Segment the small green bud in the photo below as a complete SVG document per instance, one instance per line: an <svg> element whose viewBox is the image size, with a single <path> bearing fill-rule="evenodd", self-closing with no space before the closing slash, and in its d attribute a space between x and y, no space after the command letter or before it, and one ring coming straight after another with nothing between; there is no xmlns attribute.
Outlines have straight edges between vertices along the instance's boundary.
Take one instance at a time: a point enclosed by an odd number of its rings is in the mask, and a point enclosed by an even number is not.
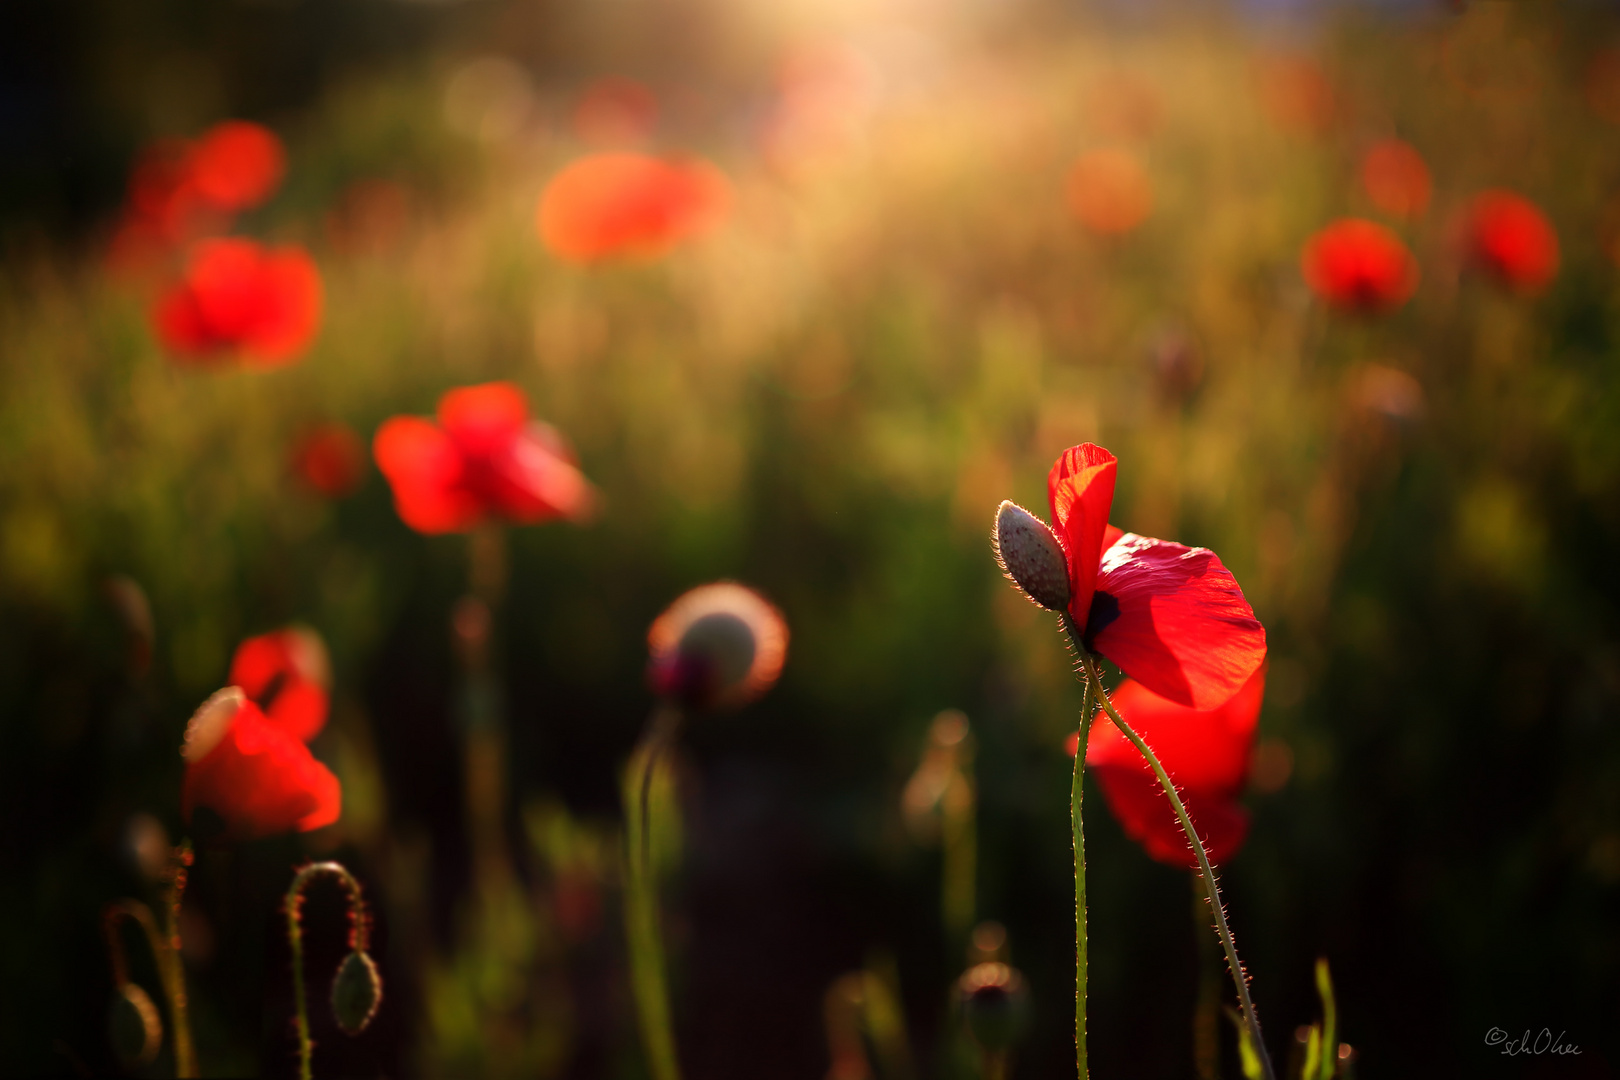
<svg viewBox="0 0 1620 1080"><path fill-rule="evenodd" d="M987 962L974 965L958 981L958 997L964 1023L975 1042L986 1051L999 1052L1009 1049L1024 1036L1030 1017L1029 996L1021 975L1006 963Z"/></svg>
<svg viewBox="0 0 1620 1080"><path fill-rule="evenodd" d="M116 1057L124 1068L133 1070L151 1063L160 1049L162 1038L162 1024L158 1010L147 993L137 984L127 983L116 990L110 1008L108 1022L109 1038Z"/></svg>
<svg viewBox="0 0 1620 1080"><path fill-rule="evenodd" d="M1004 501L998 507L992 540L997 559L1007 577L1036 604L1059 612L1068 606L1071 594L1067 559L1057 536L1047 524L1023 508L1009 501Z"/></svg>
<svg viewBox="0 0 1620 1080"><path fill-rule="evenodd" d="M364 951L353 951L343 960L334 979L331 993L333 1013L337 1024L346 1034L355 1035L364 1030L375 1016L382 998L382 986L380 976L372 959Z"/></svg>

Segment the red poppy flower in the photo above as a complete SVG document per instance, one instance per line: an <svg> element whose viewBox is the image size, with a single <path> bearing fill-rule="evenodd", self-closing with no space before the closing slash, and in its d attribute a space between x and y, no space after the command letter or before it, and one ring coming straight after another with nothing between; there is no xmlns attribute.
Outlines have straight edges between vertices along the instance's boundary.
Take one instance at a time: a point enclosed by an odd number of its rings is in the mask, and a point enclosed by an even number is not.
<svg viewBox="0 0 1620 1080"><path fill-rule="evenodd" d="M1420 274L1415 258L1395 234L1379 224L1361 219L1343 219L1318 232L1307 243L1301 257L1302 272L1311 289L1333 306L1343 310L1370 313L1392 310L1404 304L1416 290Z"/></svg>
<svg viewBox="0 0 1620 1080"><path fill-rule="evenodd" d="M1557 236L1544 214L1528 199L1507 190L1491 190L1478 195L1470 206L1467 223L1468 246L1473 260L1507 287L1522 293L1537 293L1554 279L1559 263L1559 246Z"/></svg>
<svg viewBox="0 0 1620 1080"><path fill-rule="evenodd" d="M524 393L512 383L496 382L452 390L440 399L437 424L420 417L393 417L380 427L372 445L376 461L393 488L396 508L404 522L418 531L431 534L464 531L491 517L529 524L560 516L580 520L588 516L594 505L594 490L578 469L561 436L548 425L530 420Z"/></svg>
<svg viewBox="0 0 1620 1080"><path fill-rule="evenodd" d="M1125 681L1112 695L1113 704L1138 735L1151 747L1175 784L1213 863L1223 863L1239 850L1248 831L1249 813L1236 801L1248 779L1264 688L1264 668L1258 669L1234 697L1213 710L1195 710L1165 699L1132 680ZM1196 869L1199 865L1175 813L1150 765L1100 709L1089 732L1086 759L1112 812L1132 839L1140 843L1153 859L1175 866ZM1078 735L1070 738L1070 755L1075 752Z"/></svg>
<svg viewBox="0 0 1620 1080"><path fill-rule="evenodd" d="M1151 184L1146 171L1137 157L1125 149L1105 149L1089 151L1079 159L1070 172L1067 183L1067 197L1071 210L1079 221L1093 232L1104 235L1123 235L1140 226L1151 214L1153 202Z"/></svg>
<svg viewBox="0 0 1620 1080"><path fill-rule="evenodd" d="M189 723L182 752L187 764L182 789L182 813L188 824L200 808L216 814L232 839L250 839L290 831L307 831L335 823L341 812L341 790L337 778L313 756L305 745L270 722L237 686L218 692L200 707Z"/></svg>
<svg viewBox="0 0 1620 1080"><path fill-rule="evenodd" d="M1085 647L1104 656L1148 689L1181 705L1207 710L1222 705L1241 689L1265 658L1265 632L1232 576L1212 551L1123 532L1107 523L1114 493L1117 459L1106 450L1088 442L1065 451L1052 468L1048 482L1054 532L1063 550L1069 577L1068 611L1082 629Z"/></svg>
<svg viewBox="0 0 1620 1080"><path fill-rule="evenodd" d="M260 709L270 724L306 743L323 728L327 718L330 665L327 650L319 635L307 628L292 627L247 639L238 646L232 661L229 678Z"/></svg>
<svg viewBox="0 0 1620 1080"><path fill-rule="evenodd" d="M364 447L358 436L346 425L339 423L326 423L308 430L295 445L292 461L294 471L311 489L329 498L338 498L352 493L360 484L364 466Z"/></svg>
<svg viewBox="0 0 1620 1080"><path fill-rule="evenodd" d="M183 358L203 360L234 352L254 366L275 366L291 361L307 347L319 326L323 292L317 268L306 252L293 246L270 250L246 239L215 239L194 246L183 279L160 297L151 314L158 336L167 348Z"/></svg>
<svg viewBox="0 0 1620 1080"><path fill-rule="evenodd" d="M238 211L259 205L277 188L285 172L285 155L279 138L267 128L249 121L231 120L216 125L200 138L191 151L189 163L190 180L200 197L223 210Z"/></svg>
<svg viewBox="0 0 1620 1080"><path fill-rule="evenodd" d="M646 257L664 254L680 243L708 231L722 219L730 200L730 184L719 170L703 161L680 162L634 153L603 153L586 156L567 166L550 181L540 199L536 223L543 241L554 254L567 261L587 262L616 257Z"/></svg>
<svg viewBox="0 0 1620 1080"><path fill-rule="evenodd" d="M1432 185L1429 170L1421 155L1405 141L1391 138L1379 141L1369 148L1362 161L1361 170L1362 184L1373 204L1388 214L1404 218L1420 216L1428 206Z"/></svg>

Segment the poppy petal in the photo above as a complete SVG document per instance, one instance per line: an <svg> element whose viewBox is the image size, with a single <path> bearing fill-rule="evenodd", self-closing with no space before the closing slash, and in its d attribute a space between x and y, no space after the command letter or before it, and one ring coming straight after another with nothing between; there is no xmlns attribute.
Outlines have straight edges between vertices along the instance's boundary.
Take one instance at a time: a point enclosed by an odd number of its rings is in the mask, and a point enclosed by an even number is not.
<svg viewBox="0 0 1620 1080"><path fill-rule="evenodd" d="M1127 533L1103 556L1085 630L1086 643L1152 691L1179 704L1206 710L1222 705L1242 689L1265 658L1265 633L1233 577L1212 551Z"/></svg>
<svg viewBox="0 0 1620 1080"><path fill-rule="evenodd" d="M1063 546L1067 557L1071 588L1070 611L1083 624L1091 607L1115 486L1118 459L1104 449L1089 442L1068 449L1060 456L1049 473L1048 484L1054 530Z"/></svg>
<svg viewBox="0 0 1620 1080"><path fill-rule="evenodd" d="M396 509L406 524L418 531L431 534L462 531L472 527L483 516L479 501L461 487L462 458L451 438L426 419L405 416L391 418L380 427L374 439L374 458L393 489Z"/></svg>
<svg viewBox="0 0 1620 1080"><path fill-rule="evenodd" d="M1129 679L1110 697L1117 710L1154 752L1175 784L1213 863L1221 863L1236 853L1247 833L1248 815L1235 801L1246 781L1264 687L1263 667L1230 701L1215 710L1199 711L1175 704ZM1110 809L1128 834L1155 859L1175 866L1196 867L1197 861L1174 812L1149 764L1101 710L1092 725L1087 748L1087 766L1095 773Z"/></svg>
<svg viewBox="0 0 1620 1080"><path fill-rule="evenodd" d="M553 448L558 437L546 425L530 424L493 462L499 482L492 494L500 510L517 522L531 523L558 515L581 521L588 518L594 506L594 489L576 466Z"/></svg>
<svg viewBox="0 0 1620 1080"><path fill-rule="evenodd" d="M528 405L523 391L511 382L493 382L450 390L443 395L438 406L438 418L444 430L463 454L470 456L490 456L501 452L521 433L528 420Z"/></svg>
<svg viewBox="0 0 1620 1080"><path fill-rule="evenodd" d="M241 338L246 357L260 367L275 366L294 358L308 347L319 327L323 303L321 278L314 262L307 253L293 247L267 253L259 264L255 288L257 295L256 316Z"/></svg>
<svg viewBox="0 0 1620 1080"><path fill-rule="evenodd" d="M215 695L199 709L188 728L185 754L187 765L182 787L182 812L188 823L198 808L208 808L224 822L229 837L248 839L294 830L305 831L334 823L341 813L341 788L335 776L309 753L308 747L271 724L239 688L232 687Z"/></svg>

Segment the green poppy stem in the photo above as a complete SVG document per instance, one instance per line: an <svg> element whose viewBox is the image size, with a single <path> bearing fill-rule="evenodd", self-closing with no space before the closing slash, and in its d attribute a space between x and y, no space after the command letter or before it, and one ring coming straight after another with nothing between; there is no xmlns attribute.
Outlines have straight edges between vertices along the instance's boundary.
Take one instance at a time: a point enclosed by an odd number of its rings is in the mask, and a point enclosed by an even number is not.
<svg viewBox="0 0 1620 1080"><path fill-rule="evenodd" d="M1217 881L1206 850L1172 781L1152 750L1121 716L1106 693L1101 691L1101 678L1094 659L1084 647L1072 622L1066 619L1066 624L1073 638L1086 674L1098 691L1099 701L1117 727L1134 745L1154 771L1174 810L1197 858L1207 898L1215 920L1215 930L1223 946L1252 1042L1259 1057L1266 1080L1274 1080L1274 1072L1249 992L1247 979L1237 954L1234 938L1227 923Z"/></svg>
<svg viewBox="0 0 1620 1080"><path fill-rule="evenodd" d="M632 755L624 782L627 873L625 915L633 989L644 1048L653 1080L680 1080L667 985L667 964L662 935L657 862L653 831L659 824L654 806L654 779L679 724L679 713L669 708L659 709Z"/></svg>
<svg viewBox="0 0 1620 1080"><path fill-rule="evenodd" d="M1093 682L1089 677L1084 679L1077 745L1071 780L1071 822L1075 886L1076 962L1075 1035L1077 1074L1080 1080L1089 1080L1087 1037L1088 973L1089 956L1086 902L1085 863L1082 808L1085 750L1094 709L1092 704ZM1066 614L1065 625L1072 627Z"/></svg>
<svg viewBox="0 0 1620 1080"><path fill-rule="evenodd" d="M285 896L284 905L292 966L296 1033L298 1045L300 1080L311 1080L313 1043L310 1034L307 1012L303 957L301 915L304 887L317 876L327 873L338 878L348 893L349 903L350 948L356 952L364 952L369 942L369 931L360 884L347 869L337 862L328 861L308 864L296 874Z"/></svg>

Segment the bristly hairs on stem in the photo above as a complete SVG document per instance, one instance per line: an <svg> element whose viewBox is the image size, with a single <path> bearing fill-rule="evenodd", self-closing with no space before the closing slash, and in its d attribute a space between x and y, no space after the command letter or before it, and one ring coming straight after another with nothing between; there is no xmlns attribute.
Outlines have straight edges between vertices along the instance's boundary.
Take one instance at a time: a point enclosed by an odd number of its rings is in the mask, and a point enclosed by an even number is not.
<svg viewBox="0 0 1620 1080"><path fill-rule="evenodd" d="M1176 786L1151 748L1122 717L1106 692L1101 689L1101 676L1091 655L1077 638L1075 643L1080 652L1087 675L1098 688L1100 702L1118 729L1136 748L1153 770L1170 801L1197 859L1215 921L1215 930L1223 946L1242 1009L1242 1014L1265 1080L1274 1080L1274 1072L1250 995L1248 976L1237 955L1235 941L1228 925L1218 883L1206 849L1193 824Z"/></svg>
<svg viewBox="0 0 1620 1080"><path fill-rule="evenodd" d="M301 1080L311 1080L311 1059L314 1045L309 1032L303 964L302 929L301 922L304 887L317 876L330 875L338 879L348 895L349 953L339 967L332 986L332 1006L337 1025L347 1034L357 1034L369 1025L381 1003L382 985L375 964L368 953L370 922L359 881L340 863L328 861L306 864L296 873L284 900L289 945L291 952L296 1025Z"/></svg>
<svg viewBox="0 0 1620 1080"><path fill-rule="evenodd" d="M140 926L152 952L170 1012L170 1023L177 1078L189 1078L198 1075L189 1023L183 964L180 953L179 914L189 866L194 861L189 841L171 849L169 864L163 874L165 924L161 929L149 906L131 898L111 903L104 910L104 927L115 981L114 1026L131 1021L138 1024L141 1046L122 1047L115 1030L115 1050L128 1050L131 1063L142 1064L154 1057L161 1041L161 1026L155 1006L142 988L128 980L128 968L118 929L119 920L131 918Z"/></svg>

